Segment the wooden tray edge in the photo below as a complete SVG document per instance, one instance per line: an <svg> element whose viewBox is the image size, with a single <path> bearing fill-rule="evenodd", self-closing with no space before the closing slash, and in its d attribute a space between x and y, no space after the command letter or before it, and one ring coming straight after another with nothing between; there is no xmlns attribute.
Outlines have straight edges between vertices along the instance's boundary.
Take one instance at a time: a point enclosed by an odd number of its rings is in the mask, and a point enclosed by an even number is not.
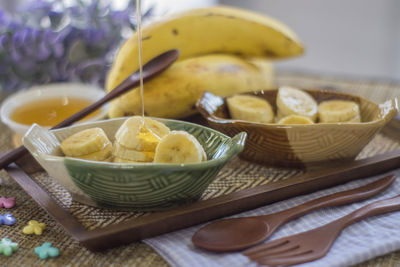
<svg viewBox="0 0 400 267"><path fill-rule="evenodd" d="M133 219L93 230L87 230L74 216L64 209L54 200L50 194L39 185L27 174L14 164L5 169L25 191L58 222L62 225L66 232L90 250L97 251L125 244L188 227L222 217L238 213L292 197L305 194L360 178L372 176L392 170L400 167L400 150L391 152L352 162L331 164L326 168L306 173L289 179L247 189L211 199L200 201L168 211L158 212L151 215Z"/></svg>

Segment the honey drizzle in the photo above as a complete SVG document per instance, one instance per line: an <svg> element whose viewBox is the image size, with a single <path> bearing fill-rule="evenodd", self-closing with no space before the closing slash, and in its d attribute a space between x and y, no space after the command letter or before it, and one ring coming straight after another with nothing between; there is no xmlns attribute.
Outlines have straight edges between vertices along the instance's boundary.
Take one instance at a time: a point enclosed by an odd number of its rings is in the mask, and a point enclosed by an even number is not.
<svg viewBox="0 0 400 267"><path fill-rule="evenodd" d="M144 127L144 103L143 82L143 72L142 51L142 35L141 14L141 0L136 0L137 30L138 41L139 59L139 69L140 89L141 104L142 120L142 124Z"/></svg>

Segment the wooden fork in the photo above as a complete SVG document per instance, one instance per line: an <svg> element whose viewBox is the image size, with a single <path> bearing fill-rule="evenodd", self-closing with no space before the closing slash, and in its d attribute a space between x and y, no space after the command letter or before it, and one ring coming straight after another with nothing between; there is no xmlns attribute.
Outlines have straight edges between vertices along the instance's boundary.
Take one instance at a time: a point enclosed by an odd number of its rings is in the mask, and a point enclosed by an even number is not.
<svg viewBox="0 0 400 267"><path fill-rule="evenodd" d="M342 230L349 225L367 217L400 210L400 195L392 198L374 202L362 207L343 217L320 227L304 232L272 241L249 249L242 253L252 260L260 264L271 266L292 265L312 261L323 257L327 253Z"/></svg>

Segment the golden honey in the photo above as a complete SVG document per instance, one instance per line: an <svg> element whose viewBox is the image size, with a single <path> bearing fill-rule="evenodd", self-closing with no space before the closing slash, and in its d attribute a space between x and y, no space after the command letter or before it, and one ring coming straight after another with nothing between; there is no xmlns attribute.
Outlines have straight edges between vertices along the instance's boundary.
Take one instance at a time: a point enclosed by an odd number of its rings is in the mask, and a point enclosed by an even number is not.
<svg viewBox="0 0 400 267"><path fill-rule="evenodd" d="M51 98L42 100L33 101L25 104L17 108L13 111L11 115L11 119L16 122L21 124L30 125L36 123L42 126L54 126L77 112L90 105L93 101L85 99L66 97L59 97L55 98ZM90 114L81 120L83 120L97 115L100 113L100 109Z"/></svg>

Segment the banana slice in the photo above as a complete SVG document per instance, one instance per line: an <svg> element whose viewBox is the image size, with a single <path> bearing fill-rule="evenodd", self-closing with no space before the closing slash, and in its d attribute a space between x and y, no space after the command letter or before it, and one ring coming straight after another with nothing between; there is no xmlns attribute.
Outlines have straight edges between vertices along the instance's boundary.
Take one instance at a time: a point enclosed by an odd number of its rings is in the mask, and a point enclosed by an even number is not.
<svg viewBox="0 0 400 267"><path fill-rule="evenodd" d="M109 157L101 161L106 162L113 162L114 160L114 156L113 158L112 153Z"/></svg>
<svg viewBox="0 0 400 267"><path fill-rule="evenodd" d="M331 100L327 101L324 101L319 104L318 109L319 122L324 123L349 122L360 122L361 120L360 112L359 107L357 103L353 101L343 100Z"/></svg>
<svg viewBox="0 0 400 267"><path fill-rule="evenodd" d="M198 163L202 161L204 154L204 149L198 141L194 136L186 132L182 131L171 131L170 133L162 138L156 149L154 160L155 163Z"/></svg>
<svg viewBox="0 0 400 267"><path fill-rule="evenodd" d="M204 148L203 147L202 160L203 161L207 161L207 155L205 151L204 152Z"/></svg>
<svg viewBox="0 0 400 267"><path fill-rule="evenodd" d="M233 119L243 120L255 122L265 123L269 123L273 121L274 117L274 113L272 108L270 104L265 100L261 98L255 96L245 95L235 95L227 99L227 103L230 114Z"/></svg>
<svg viewBox="0 0 400 267"><path fill-rule="evenodd" d="M105 148L102 150L84 155L78 156L75 157L77 158L95 161L104 161L112 155L112 144L110 143L108 144L107 144Z"/></svg>
<svg viewBox="0 0 400 267"><path fill-rule="evenodd" d="M280 113L279 109L278 109L276 114L275 121L274 119L275 123L278 123L281 119L285 117L285 116Z"/></svg>
<svg viewBox="0 0 400 267"><path fill-rule="evenodd" d="M103 150L107 145L112 145L105 133L101 128L90 128L92 129L87 129L80 132L74 134L62 141L60 146L62 151L66 156L75 157L85 155Z"/></svg>
<svg viewBox="0 0 400 267"><path fill-rule="evenodd" d="M313 124L314 122L308 117L297 115L291 115L284 117L278 121L278 124Z"/></svg>
<svg viewBox="0 0 400 267"><path fill-rule="evenodd" d="M315 122L317 117L318 108L317 103L312 96L305 92L299 89L287 86L279 88L276 102L279 113L282 117L290 115L299 115L308 117Z"/></svg>
<svg viewBox="0 0 400 267"><path fill-rule="evenodd" d="M128 148L122 145L117 142L115 142L113 148L113 156L127 160L133 161L144 162L149 162L153 161L155 153L153 152L143 151L139 151L131 149Z"/></svg>
<svg viewBox="0 0 400 267"><path fill-rule="evenodd" d="M138 116L133 116L125 121L118 130L115 135L116 141L121 145L127 148L139 151L155 151L156 147L159 143L160 139L170 132L169 128L162 123L148 118L144 118L144 125L142 117Z"/></svg>
<svg viewBox="0 0 400 267"><path fill-rule="evenodd" d="M112 162L119 163L143 163L145 162L140 162L136 161L128 160L122 158L116 157L114 157L112 161Z"/></svg>

